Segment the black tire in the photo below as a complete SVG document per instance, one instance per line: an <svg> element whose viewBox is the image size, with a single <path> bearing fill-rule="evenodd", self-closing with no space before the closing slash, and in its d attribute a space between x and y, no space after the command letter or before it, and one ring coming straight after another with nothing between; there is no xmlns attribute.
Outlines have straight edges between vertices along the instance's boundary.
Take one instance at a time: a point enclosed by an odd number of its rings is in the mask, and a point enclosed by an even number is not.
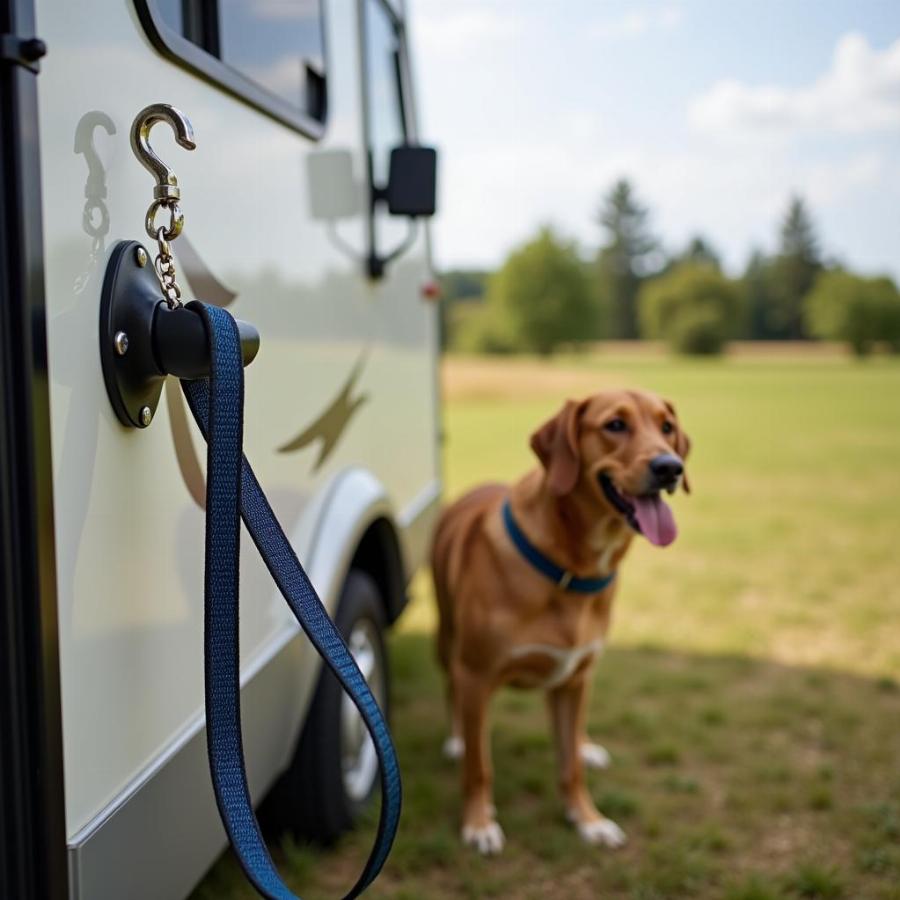
<svg viewBox="0 0 900 900"><path fill-rule="evenodd" d="M353 759L352 748L345 753L348 743L351 748L357 743L357 733L345 693L328 668L323 665L313 699L291 764L276 788L277 817L280 824L305 839L328 843L353 826L372 798L378 783L377 761L371 769L371 783L368 782L371 744L368 751L360 749L358 769L346 764ZM377 584L365 571L351 568L344 584L335 619L339 631L358 659L365 659L365 646L360 644L360 636L371 648L376 661L372 674L366 677L384 713L388 715L389 680L387 648L384 641L385 621L384 606ZM357 713L355 722L368 742L368 734Z"/></svg>

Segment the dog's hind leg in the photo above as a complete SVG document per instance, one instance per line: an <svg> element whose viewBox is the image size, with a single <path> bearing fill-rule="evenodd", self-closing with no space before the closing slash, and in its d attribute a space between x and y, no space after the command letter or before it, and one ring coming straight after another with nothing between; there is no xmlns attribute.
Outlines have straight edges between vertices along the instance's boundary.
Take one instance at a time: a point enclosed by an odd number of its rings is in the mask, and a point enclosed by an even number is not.
<svg viewBox="0 0 900 900"><path fill-rule="evenodd" d="M436 648L438 660L445 673L446 683L446 703L450 728L450 732L443 745L443 754L447 759L458 760L463 756L464 748L461 726L454 701L453 679L450 671L454 634L453 609L451 592L447 583L450 551L450 546L442 530L438 528L432 548L432 573L435 597L438 611L438 626L436 638Z"/></svg>
<svg viewBox="0 0 900 900"><path fill-rule="evenodd" d="M604 769L609 767L611 763L611 757L608 751L600 744L592 741L585 737L580 744L580 753L582 761L587 768L596 769Z"/></svg>
<svg viewBox="0 0 900 900"><path fill-rule="evenodd" d="M448 671L446 687L446 699L448 716L450 723L450 733L445 740L442 749L445 759L457 761L463 757L465 744L462 734L462 729L457 708L454 698L453 680Z"/></svg>
<svg viewBox="0 0 900 900"><path fill-rule="evenodd" d="M607 769L611 764L611 756L605 747L598 743L591 740L584 729L583 721L581 725L581 734L579 744L579 753L584 766L590 769ZM589 685L594 663L593 661L584 671ZM588 700L589 686L582 702L586 707Z"/></svg>
<svg viewBox="0 0 900 900"><path fill-rule="evenodd" d="M560 788L566 808L566 816L576 827L580 835L587 843L618 847L624 844L626 839L624 832L613 821L602 816L596 807L587 789L584 778L584 766L581 748L584 731L585 706L587 694L587 677L581 676L558 688L548 691L547 698L557 755Z"/></svg>
<svg viewBox="0 0 900 900"><path fill-rule="evenodd" d="M456 760L462 758L464 745L461 733L461 726L454 701L454 688L450 668L450 658L452 651L453 635L452 612L449 594L441 576L440 565L436 560L433 564L433 574L436 600L439 614L439 621L436 639L436 647L438 660L445 673L446 685L446 703L450 728L450 733L443 744L443 754L447 759Z"/></svg>

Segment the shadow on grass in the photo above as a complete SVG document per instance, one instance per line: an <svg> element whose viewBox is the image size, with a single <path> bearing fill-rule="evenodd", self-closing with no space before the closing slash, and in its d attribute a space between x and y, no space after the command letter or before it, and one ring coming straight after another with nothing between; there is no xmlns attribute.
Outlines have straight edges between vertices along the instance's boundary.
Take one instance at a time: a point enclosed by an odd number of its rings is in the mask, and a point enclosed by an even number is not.
<svg viewBox="0 0 900 900"><path fill-rule="evenodd" d="M640 900L686 897L767 900L774 898L900 898L900 688L891 680L869 680L833 671L795 668L742 657L685 655L650 647L611 649L597 666L588 730L612 752L613 767L588 777L600 809L623 826L631 839L621 851L585 847L565 822L555 789L554 758L541 696L535 693L502 692L493 703L492 736L498 815L509 842L503 856L484 861L458 843L459 779L456 765L443 760L440 750L445 731L442 684L427 634L409 633L392 637L394 707L391 721L404 775L404 812L393 854L369 896L391 898L634 898ZM355 879L369 850L375 814L368 823L332 849L316 851L287 840L275 854L294 889L306 899L342 896ZM194 900L253 897L227 853L194 894Z"/></svg>

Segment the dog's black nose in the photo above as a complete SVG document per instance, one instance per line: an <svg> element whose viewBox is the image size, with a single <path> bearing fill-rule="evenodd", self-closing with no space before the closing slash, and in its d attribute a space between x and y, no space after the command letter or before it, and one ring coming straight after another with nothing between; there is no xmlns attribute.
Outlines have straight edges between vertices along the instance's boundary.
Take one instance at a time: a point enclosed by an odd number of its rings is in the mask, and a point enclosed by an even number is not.
<svg viewBox="0 0 900 900"><path fill-rule="evenodd" d="M674 485L683 472L683 464L680 458L672 454L661 454L650 461L649 468L656 486L663 488Z"/></svg>

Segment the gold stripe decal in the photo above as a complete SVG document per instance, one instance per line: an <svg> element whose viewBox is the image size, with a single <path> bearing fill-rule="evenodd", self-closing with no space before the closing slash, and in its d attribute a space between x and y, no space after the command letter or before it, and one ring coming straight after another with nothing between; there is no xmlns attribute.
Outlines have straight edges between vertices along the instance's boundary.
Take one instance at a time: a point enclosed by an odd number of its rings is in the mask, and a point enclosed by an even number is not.
<svg viewBox="0 0 900 900"><path fill-rule="evenodd" d="M299 451L320 440L319 454L313 466L314 473L328 460L357 410L370 399L367 393L353 395L369 354L364 350L355 363L344 384L327 408L299 434L278 448L279 453L291 453ZM184 399L176 379L167 379L165 392L170 424L177 462L184 482L193 500L202 510L205 506L205 480L203 470L192 437ZM223 308L231 305L238 295L224 286L208 268L184 233L179 241L178 261L194 296L206 302Z"/></svg>
<svg viewBox="0 0 900 900"><path fill-rule="evenodd" d="M313 465L313 472L317 471L331 455L353 416L363 404L369 400L369 395L365 393L352 397L355 387L367 359L367 352L363 351L336 397L322 413L298 435L277 449L281 453L289 453L298 451L312 444L317 440L321 440L318 457Z"/></svg>

